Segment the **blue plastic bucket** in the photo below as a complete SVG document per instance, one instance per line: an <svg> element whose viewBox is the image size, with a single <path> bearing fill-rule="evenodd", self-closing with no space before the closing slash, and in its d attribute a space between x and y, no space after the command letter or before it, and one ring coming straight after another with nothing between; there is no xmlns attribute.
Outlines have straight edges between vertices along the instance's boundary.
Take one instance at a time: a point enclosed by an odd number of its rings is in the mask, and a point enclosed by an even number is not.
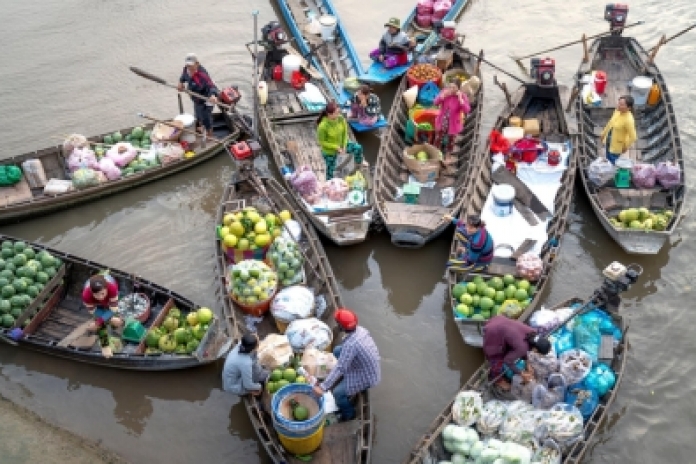
<svg viewBox="0 0 696 464"><path fill-rule="evenodd" d="M271 403L272 417L277 429L279 426L285 433L284 434L288 436L293 433L300 433L306 435L307 431L315 431L324 421L324 404L323 397L317 399L313 392L313 387L307 384L290 384L283 387L276 392L272 398ZM312 399L318 406L318 412L304 421L297 421L284 417L279 411L281 404L293 394L300 394Z"/></svg>
<svg viewBox="0 0 696 464"><path fill-rule="evenodd" d="M494 185L491 189L493 199L493 203L492 207L495 215L502 217L512 215L513 203L515 196L515 188L508 184L500 184L498 185Z"/></svg>

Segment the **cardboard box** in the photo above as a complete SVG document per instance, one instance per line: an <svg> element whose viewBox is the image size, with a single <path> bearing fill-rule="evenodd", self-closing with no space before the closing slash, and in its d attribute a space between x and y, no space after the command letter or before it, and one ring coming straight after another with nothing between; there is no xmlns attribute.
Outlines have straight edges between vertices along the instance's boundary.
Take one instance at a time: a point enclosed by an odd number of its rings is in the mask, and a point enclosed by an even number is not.
<svg viewBox="0 0 696 464"><path fill-rule="evenodd" d="M430 144L419 144L405 148L403 156L404 162L408 169L418 182L424 183L438 180L442 163L442 152ZM420 161L415 158L416 154L422 151L426 152L428 156L428 161Z"/></svg>
<svg viewBox="0 0 696 464"><path fill-rule="evenodd" d="M528 135L537 136L540 134L540 124L538 119L534 118L532 119L524 119L523 123L524 135Z"/></svg>
<svg viewBox="0 0 696 464"><path fill-rule="evenodd" d="M453 61L453 50L442 49L437 55L436 58L436 65L443 73L448 70L448 68L452 65Z"/></svg>

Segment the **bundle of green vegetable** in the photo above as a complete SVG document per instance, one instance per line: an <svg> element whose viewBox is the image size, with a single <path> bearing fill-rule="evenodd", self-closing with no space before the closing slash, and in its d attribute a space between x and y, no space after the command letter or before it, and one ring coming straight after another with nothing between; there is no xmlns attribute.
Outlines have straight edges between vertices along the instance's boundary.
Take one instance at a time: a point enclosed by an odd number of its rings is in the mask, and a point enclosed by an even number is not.
<svg viewBox="0 0 696 464"><path fill-rule="evenodd" d="M467 464L471 463L482 464L531 464L531 452L528 448L513 442L506 442L493 438L481 441L477 432L473 428L449 424L442 430L443 444L446 451L452 453L451 461L441 461L440 464Z"/></svg>
<svg viewBox="0 0 696 464"><path fill-rule="evenodd" d="M281 282L283 286L290 286L302 281L304 276L303 269L304 258L298 247L297 243L293 240L280 236L275 238L269 249L268 255L277 273L278 278Z"/></svg>

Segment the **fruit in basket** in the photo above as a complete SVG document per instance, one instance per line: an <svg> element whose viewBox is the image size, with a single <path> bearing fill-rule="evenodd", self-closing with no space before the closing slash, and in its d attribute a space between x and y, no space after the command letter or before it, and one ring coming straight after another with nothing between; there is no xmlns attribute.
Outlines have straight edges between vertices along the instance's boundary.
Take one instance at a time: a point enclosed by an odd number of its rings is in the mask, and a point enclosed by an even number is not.
<svg viewBox="0 0 696 464"><path fill-rule="evenodd" d="M213 314L212 310L206 307L203 307L199 308L197 312L196 311L198 322L201 324L209 324L212 320L214 315Z"/></svg>
<svg viewBox="0 0 696 464"><path fill-rule="evenodd" d="M465 293L460 296L459 301L459 302L468 306L469 306L473 305L474 299L470 294L466 293Z"/></svg>
<svg viewBox="0 0 696 464"><path fill-rule="evenodd" d="M241 251L262 249L268 246L277 235L276 231L279 225L275 216L271 214L266 214L265 218L253 207L246 207L241 211L233 213L228 213L224 216L222 226L219 230L220 239L222 240L224 247L236 249Z"/></svg>
<svg viewBox="0 0 696 464"><path fill-rule="evenodd" d="M460 282L455 285L452 289L452 297L456 300L461 300L462 295L466 294L467 292L466 288L466 284Z"/></svg>
<svg viewBox="0 0 696 464"><path fill-rule="evenodd" d="M292 383L296 380L297 376L296 370L292 368L288 368L283 371L283 378L289 382Z"/></svg>
<svg viewBox="0 0 696 464"><path fill-rule="evenodd" d="M439 69L430 64L424 63L422 64L418 64L413 66L408 70L408 74L413 78L422 81L426 81L433 80L437 79L440 75Z"/></svg>
<svg viewBox="0 0 696 464"><path fill-rule="evenodd" d="M159 344L159 341L162 336L162 334L158 328L150 330L146 336L145 342L148 347L154 348L158 348Z"/></svg>
<svg viewBox="0 0 696 464"><path fill-rule="evenodd" d="M162 327L166 329L170 333L175 331L178 327L179 322L177 318L170 315L169 314L162 324Z"/></svg>
<svg viewBox="0 0 696 464"><path fill-rule="evenodd" d="M198 347L200 343L198 339L192 338L194 339L189 340L187 344L186 345L186 353L188 354L192 354Z"/></svg>
<svg viewBox="0 0 696 464"><path fill-rule="evenodd" d="M416 159L419 161L428 161L428 154L424 151L419 151L416 155Z"/></svg>
<svg viewBox="0 0 696 464"><path fill-rule="evenodd" d="M276 270L278 279L285 286L289 286L297 283L302 280L302 271L304 263L304 258L297 244L294 240L280 236L275 239L269 250L268 255Z"/></svg>
<svg viewBox="0 0 696 464"><path fill-rule="evenodd" d="M192 328L191 332L194 338L199 341L203 339L208 329L208 325L200 324L198 324L198 325L193 328Z"/></svg>
<svg viewBox="0 0 696 464"><path fill-rule="evenodd" d="M196 312L190 312L190 313L186 315L186 321L189 326L192 327L196 326L199 322L198 317L198 313Z"/></svg>
<svg viewBox="0 0 696 464"><path fill-rule="evenodd" d="M173 334L178 345L184 344L188 343L188 342L192 336L192 334L186 329L180 327L175 330Z"/></svg>
<svg viewBox="0 0 696 464"><path fill-rule="evenodd" d="M160 337L158 344L160 350L166 353L171 353L175 351L177 347L176 341L173 335L168 334Z"/></svg>

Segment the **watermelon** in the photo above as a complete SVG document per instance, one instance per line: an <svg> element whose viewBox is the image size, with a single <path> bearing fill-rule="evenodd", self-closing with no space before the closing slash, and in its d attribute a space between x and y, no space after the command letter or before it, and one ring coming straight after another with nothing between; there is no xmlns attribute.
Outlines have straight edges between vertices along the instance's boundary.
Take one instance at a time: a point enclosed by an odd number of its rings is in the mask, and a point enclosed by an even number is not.
<svg viewBox="0 0 696 464"><path fill-rule="evenodd" d="M126 142L131 142L132 138L132 135L131 134L127 134L124 138L123 140Z"/></svg>
<svg viewBox="0 0 696 464"><path fill-rule="evenodd" d="M20 296L22 299L24 306L28 306L31 302L32 301L32 297L25 293L25 294L20 295Z"/></svg>
<svg viewBox="0 0 696 464"><path fill-rule="evenodd" d="M16 291L13 285L5 285L7 286L3 286L0 290L0 294L1 294L3 298L10 298L15 295Z"/></svg>
<svg viewBox="0 0 696 464"><path fill-rule="evenodd" d="M10 284L10 280L8 278L4 277L0 277L0 288L5 287L3 286L8 285Z"/></svg>
<svg viewBox="0 0 696 464"><path fill-rule="evenodd" d="M15 253L13 248L9 248L5 247L6 248L2 248L2 250L0 253L0 257L1 257L6 260L13 257Z"/></svg>
<svg viewBox="0 0 696 464"><path fill-rule="evenodd" d="M36 254L34 250L32 248L28 247L23 251L23 253L27 258L28 260L32 260L34 259Z"/></svg>
<svg viewBox="0 0 696 464"><path fill-rule="evenodd" d="M39 260L43 268L45 268L52 267L54 263L54 258L49 254L51 253L47 253L42 256L41 256Z"/></svg>
<svg viewBox="0 0 696 464"><path fill-rule="evenodd" d="M26 266L27 268L31 268L32 269L36 272L41 271L43 267L39 261L35 259L31 259L27 262Z"/></svg>
<svg viewBox="0 0 696 464"><path fill-rule="evenodd" d="M0 314L6 314L10 312L11 308L11 304L9 300L4 299L0 299Z"/></svg>
<svg viewBox="0 0 696 464"><path fill-rule="evenodd" d="M2 271L0 271L0 278L3 278L8 280L8 285L9 283L9 281L14 279L14 272L11 270L6 269ZM0 287L1 289L1 285Z"/></svg>
<svg viewBox="0 0 696 464"><path fill-rule="evenodd" d="M2 242L1 247L2 249L9 248L13 248L13 242L8 240L6 240Z"/></svg>
<svg viewBox="0 0 696 464"><path fill-rule="evenodd" d="M23 277L26 269L24 266L20 266L22 267L19 267L15 270L14 275L17 277Z"/></svg>
<svg viewBox="0 0 696 464"><path fill-rule="evenodd" d="M136 148L140 148L140 144L139 140L133 139L131 139L130 142L132 146Z"/></svg>
<svg viewBox="0 0 696 464"><path fill-rule="evenodd" d="M39 271L36 275L36 282L41 283L39 284L45 285L50 279L50 278L47 273L43 271Z"/></svg>
<svg viewBox="0 0 696 464"><path fill-rule="evenodd" d="M44 269L44 271L51 279L57 273L56 269L52 267L47 267L49 268Z"/></svg>
<svg viewBox="0 0 696 464"><path fill-rule="evenodd" d="M63 265L63 261L60 258L54 257L53 258L53 267L57 268L55 269L61 269L59 268Z"/></svg>
<svg viewBox="0 0 696 464"><path fill-rule="evenodd" d="M150 140L151 138L152 132L151 130L147 130L146 132L145 130L142 138L145 139Z"/></svg>
<svg viewBox="0 0 696 464"><path fill-rule="evenodd" d="M12 285L17 293L21 293L25 292L28 286L26 282L24 280L17 278L19 279L15 279L12 283Z"/></svg>
<svg viewBox="0 0 696 464"><path fill-rule="evenodd" d="M24 300L21 295L14 295L9 300L12 307L18 307L23 308L24 306Z"/></svg>
<svg viewBox="0 0 696 464"><path fill-rule="evenodd" d="M4 270L5 266L5 264L6 264L4 259L0 258L0 270Z"/></svg>
<svg viewBox="0 0 696 464"><path fill-rule="evenodd" d="M13 246L14 250L18 253L22 253L25 248L27 247L26 242L22 241L16 241Z"/></svg>
<svg viewBox="0 0 696 464"><path fill-rule="evenodd" d="M28 279L35 280L37 272L32 268L30 267L24 267L23 270L23 274L24 275L20 276Z"/></svg>
<svg viewBox="0 0 696 464"><path fill-rule="evenodd" d="M15 320L19 318L22 314L24 310L24 308L18 307L14 307L14 305L11 309L10 313Z"/></svg>
<svg viewBox="0 0 696 464"><path fill-rule="evenodd" d="M32 298L34 298L38 296L39 292L38 288L33 284L27 287L27 295Z"/></svg>
<svg viewBox="0 0 696 464"><path fill-rule="evenodd" d="M111 145L114 143L111 135L105 135L103 138L103 140L104 144Z"/></svg>
<svg viewBox="0 0 696 464"><path fill-rule="evenodd" d="M10 328L14 325L15 321L14 317L9 314L4 314L0 319L0 324L5 328Z"/></svg>
<svg viewBox="0 0 696 464"><path fill-rule="evenodd" d="M14 277L14 274L16 270L16 266L11 262L6 262L5 270L6 270L12 273Z"/></svg>
<svg viewBox="0 0 696 464"><path fill-rule="evenodd" d="M139 126L136 127L131 130L131 134L132 138L137 139L139 140L143 138L144 132L143 128Z"/></svg>
<svg viewBox="0 0 696 464"><path fill-rule="evenodd" d="M120 131L117 131L113 133L111 137L114 144L121 142L123 140L123 136Z"/></svg>

